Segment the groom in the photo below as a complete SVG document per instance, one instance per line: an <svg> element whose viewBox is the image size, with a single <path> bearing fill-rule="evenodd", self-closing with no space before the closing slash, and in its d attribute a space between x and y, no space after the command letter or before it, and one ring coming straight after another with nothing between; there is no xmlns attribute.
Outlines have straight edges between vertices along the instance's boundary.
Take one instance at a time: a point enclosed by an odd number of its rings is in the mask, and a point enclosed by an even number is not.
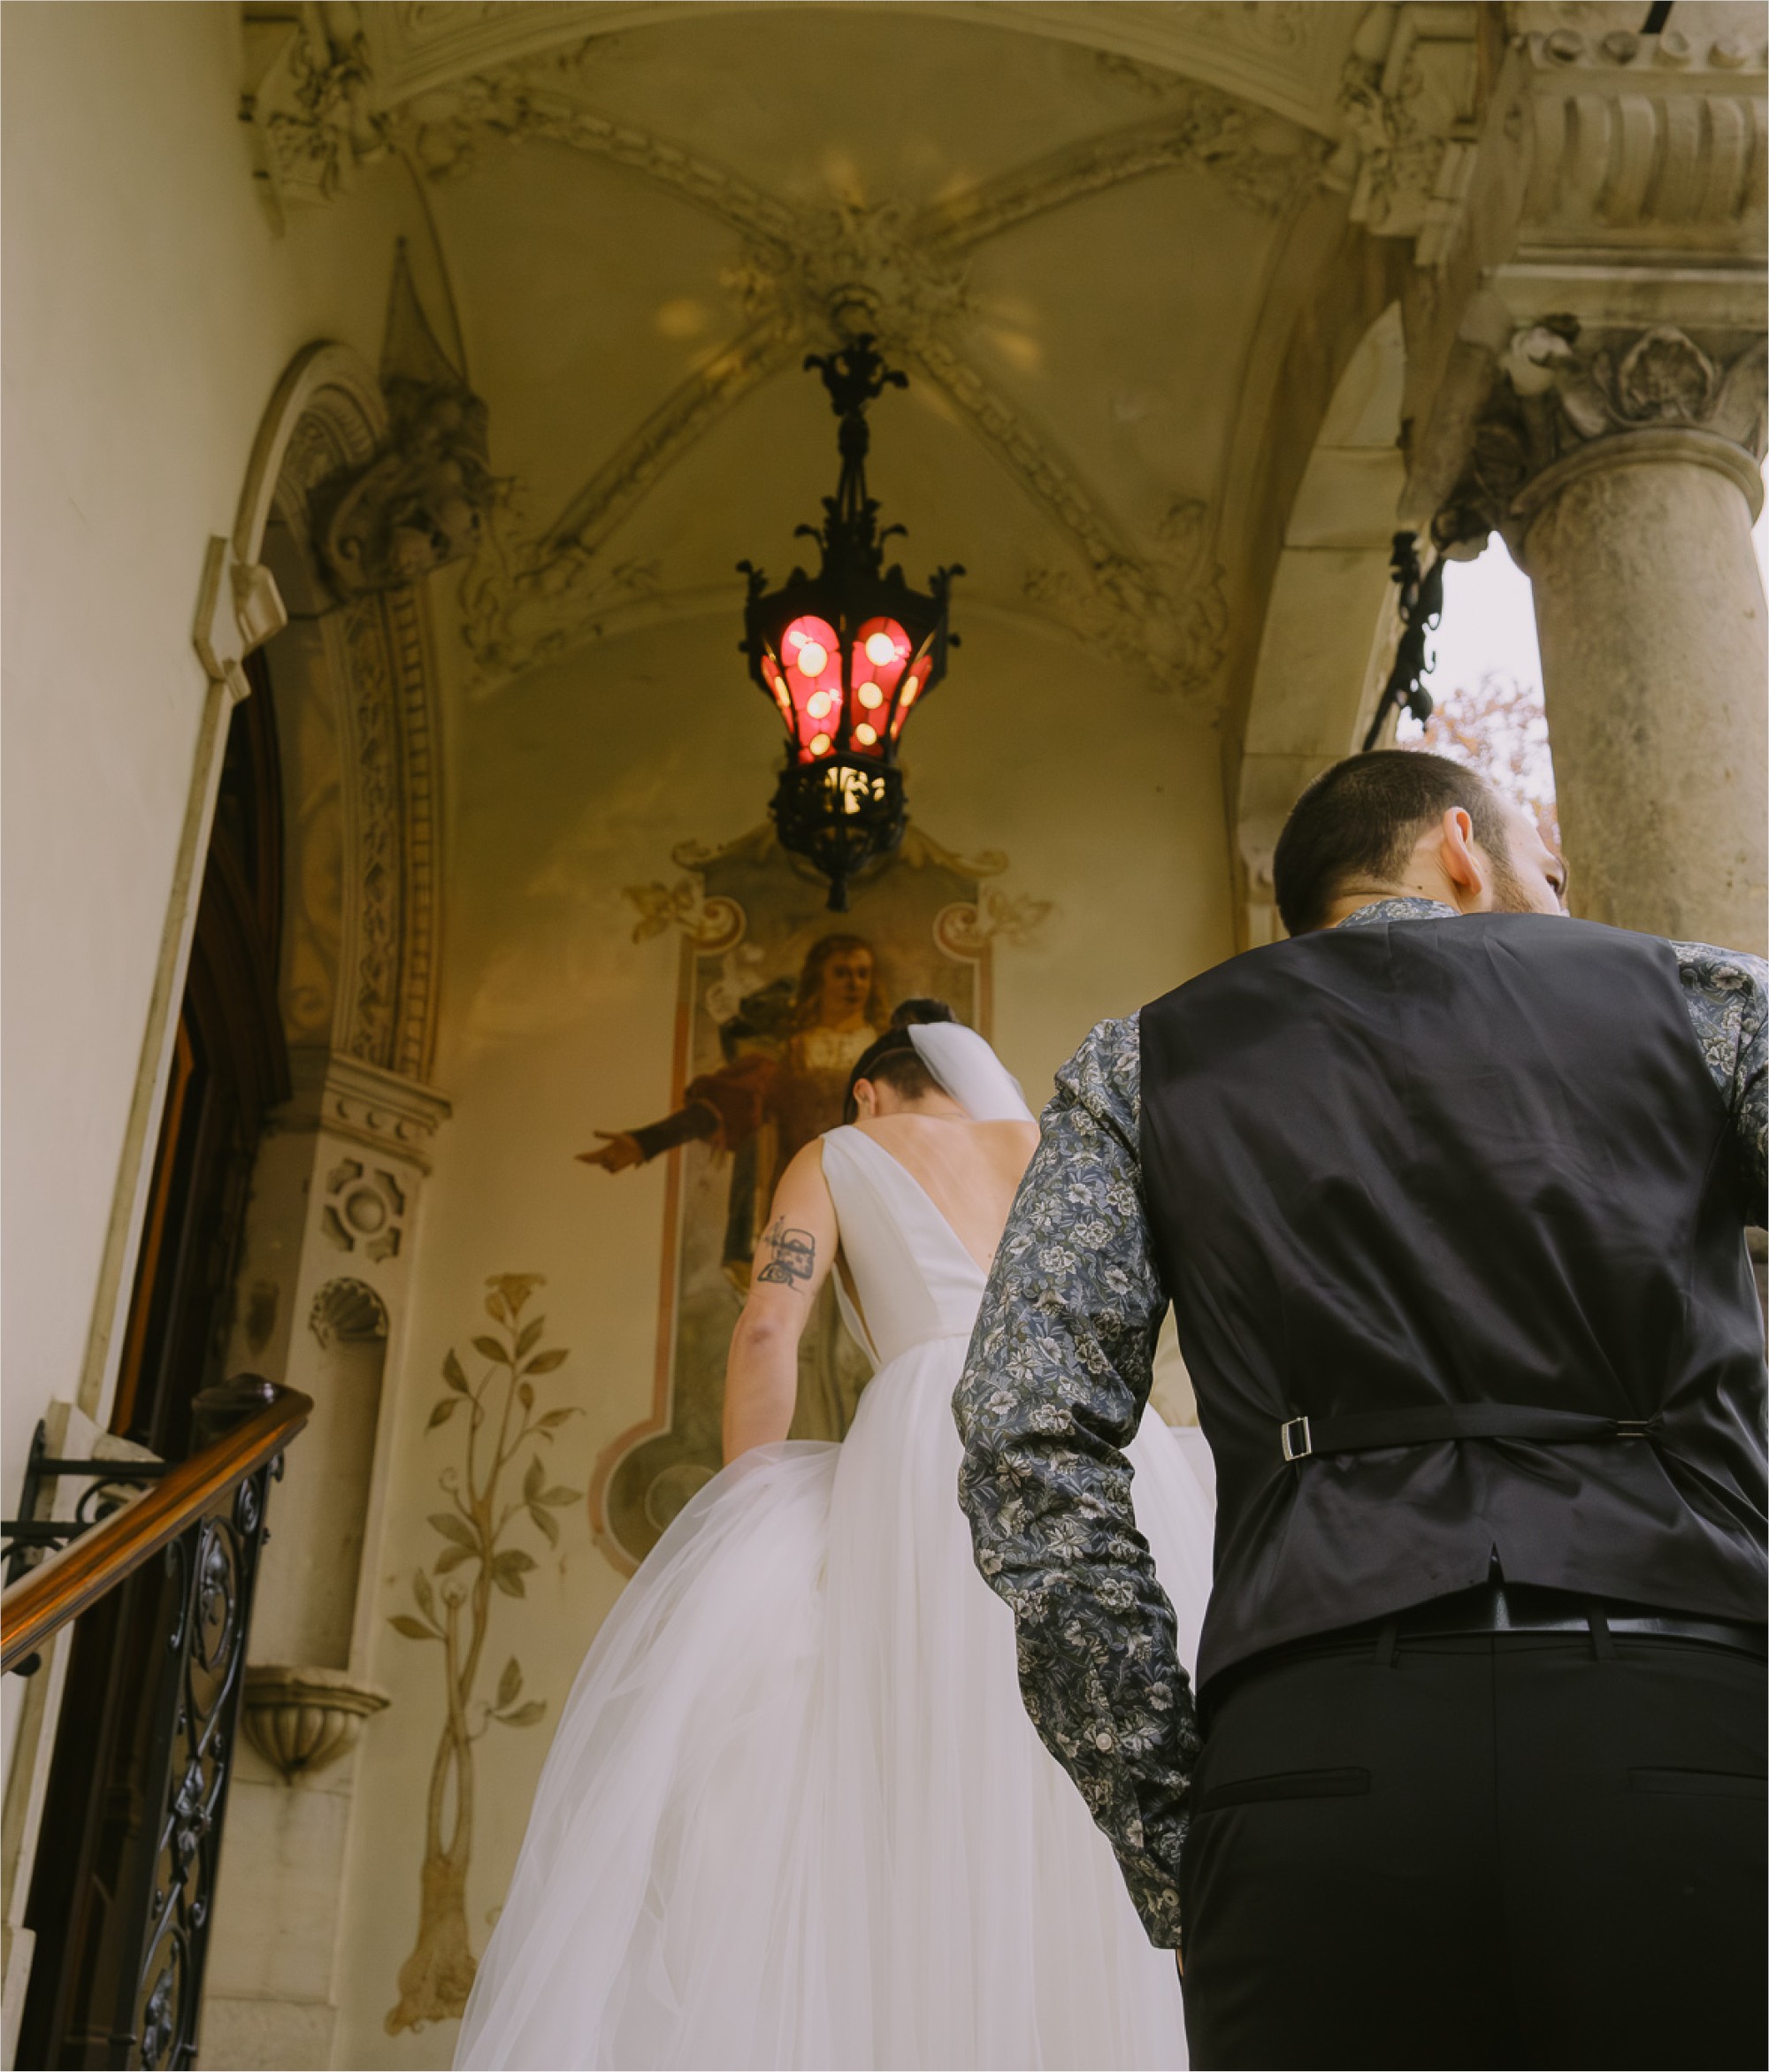
<svg viewBox="0 0 1769 2072"><path fill-rule="evenodd" d="M1152 1940L1183 1950L1188 2030L1194 2067L1731 2067L1765 2063L1765 1493L1763 1332L1742 1233L1764 1219L1767 970L1759 958L1565 919L1565 869L1527 817L1465 768L1428 755L1386 751L1340 763L1303 794L1277 847L1274 878L1290 940L1230 960L1123 1021L1101 1024L1064 1070L999 1252L954 1406L966 1450L961 1487L982 1572L1015 1613L1027 1707L1113 1845ZM1170 1301L1217 1472L1219 1519L1195 1704L1133 1504L1124 1447L1145 1408L1158 1327Z"/></svg>

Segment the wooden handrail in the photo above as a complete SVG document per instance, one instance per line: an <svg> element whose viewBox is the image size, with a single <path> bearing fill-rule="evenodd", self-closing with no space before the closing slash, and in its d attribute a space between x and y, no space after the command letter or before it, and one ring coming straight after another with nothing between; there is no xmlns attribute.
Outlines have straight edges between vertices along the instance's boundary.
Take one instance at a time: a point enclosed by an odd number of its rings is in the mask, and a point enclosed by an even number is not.
<svg viewBox="0 0 1769 2072"><path fill-rule="evenodd" d="M222 1435L0 1593L0 1673L37 1652L56 1631L85 1611L211 1509L218 1500L280 1453L304 1426L313 1408L311 1398L280 1387L272 1400L247 1421ZM119 1480L127 1477L128 1463L118 1462Z"/></svg>

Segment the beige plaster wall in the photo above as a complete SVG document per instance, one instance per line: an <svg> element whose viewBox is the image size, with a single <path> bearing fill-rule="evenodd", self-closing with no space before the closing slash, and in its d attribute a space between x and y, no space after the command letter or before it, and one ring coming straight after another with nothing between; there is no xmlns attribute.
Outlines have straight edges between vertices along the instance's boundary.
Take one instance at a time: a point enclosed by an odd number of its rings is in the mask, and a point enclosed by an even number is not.
<svg viewBox="0 0 1769 2072"><path fill-rule="evenodd" d="M150 1025L157 988L181 953L186 901L173 890L208 687L190 636L207 540L230 532L254 435L283 367L302 343L329 334L377 353L394 234L417 226L402 173L375 173L348 211L274 234L255 188L239 104L239 11L221 4L73 4L6 7L4 99L4 1384L0 1466L10 1506L32 1429L50 1398L81 1398L102 1424L108 1413L112 1306L102 1279L112 1217L133 1213L135 1163L123 1150L141 1088L153 1094L166 1032ZM3 1688L9 1731L22 1692L10 1677Z"/></svg>
<svg viewBox="0 0 1769 2072"><path fill-rule="evenodd" d="M475 1375L486 1276L504 1270L547 1275L532 1304L570 1360L542 1385L546 1403L578 1408L548 1458L552 1479L581 1491L596 1454L647 1406L655 1354L666 1182L663 1163L613 1178L572 1163L595 1131L651 1117L667 1107L680 940L671 932L635 945L624 886L678 876L669 853L683 839L723 842L756 824L773 782L777 722L743 676L731 616L683 621L589 648L465 711L456 745L440 1083L455 1104L427 1186L405 1371L389 1378L394 1462L367 1673L394 1700L364 1736L343 1922L336 2064L446 2065L455 2024L389 2037L384 2023L417 1928L425 1794L441 1722L441 1648L395 1633L387 1618L411 1609L411 1570L435 1556L440 1469L459 1455L456 1424L425 1432L451 1346ZM1118 668L1027 625L955 610L965 640L946 682L915 720L907 761L913 816L948 848L1006 850L1002 890L1053 904L1034 944L995 952L996 1038L1036 1103L1092 1019L1125 1011L1230 951L1230 894L1214 735ZM523 1599L495 1598L483 1692L512 1654L546 1716L529 1728L493 1728L476 1746L477 1823L466 1916L473 1950L481 1952L518 1846L535 1777L581 1656L622 1585L578 1505L561 1511L557 1554L526 1533L540 1560Z"/></svg>

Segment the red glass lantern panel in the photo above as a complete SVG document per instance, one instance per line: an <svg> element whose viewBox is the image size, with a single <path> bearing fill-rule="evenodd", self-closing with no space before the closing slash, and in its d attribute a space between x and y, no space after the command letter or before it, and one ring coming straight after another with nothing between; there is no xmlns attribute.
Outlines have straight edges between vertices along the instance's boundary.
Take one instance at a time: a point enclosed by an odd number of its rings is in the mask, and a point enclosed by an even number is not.
<svg viewBox="0 0 1769 2072"><path fill-rule="evenodd" d="M798 761L811 762L834 752L844 708L840 648L833 627L818 616L804 615L793 619L782 636L780 657L770 657L769 680L795 745Z"/></svg>
<svg viewBox="0 0 1769 2072"><path fill-rule="evenodd" d="M883 756L887 731L893 740L898 730L892 721L893 700L911 653L910 641L902 626L893 619L879 617L866 620L856 632L851 656L851 681L854 688L852 748L856 753Z"/></svg>

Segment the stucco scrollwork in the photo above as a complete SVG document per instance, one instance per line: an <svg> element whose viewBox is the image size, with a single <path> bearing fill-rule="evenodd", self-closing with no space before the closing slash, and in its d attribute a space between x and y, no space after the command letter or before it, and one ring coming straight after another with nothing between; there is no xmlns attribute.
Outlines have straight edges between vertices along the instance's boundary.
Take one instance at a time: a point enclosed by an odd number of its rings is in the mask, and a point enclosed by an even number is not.
<svg viewBox="0 0 1769 2072"><path fill-rule="evenodd" d="M1209 511L1201 499L1179 499L1173 503L1158 530L1154 551L1141 559L1113 551L1091 556L1084 568L1040 567L1029 572L1023 587L1030 601L1053 610L1085 637L1100 642L1114 658L1146 672L1159 688L1173 691L1206 712L1214 710L1219 672L1226 652L1228 621L1222 565L1207 556Z"/></svg>
<svg viewBox="0 0 1769 2072"><path fill-rule="evenodd" d="M1673 326L1659 325L1637 332L1583 329L1572 318L1522 327L1512 337L1474 433L1465 467L1431 528L1441 551L1477 551L1494 529L1514 540L1528 488L1546 469L1595 443L1649 431L1682 430L1704 433L1738 450L1739 472L1748 480L1765 453L1765 347L1761 336L1744 344L1712 339L1704 345Z"/></svg>
<svg viewBox="0 0 1769 2072"><path fill-rule="evenodd" d="M339 42L311 30L304 19L247 19L247 60L257 74L241 98L241 112L259 142L260 172L279 215L289 202L327 202L347 188L358 162L379 156L387 148L384 124L374 107L374 81L365 41L359 34Z"/></svg>

